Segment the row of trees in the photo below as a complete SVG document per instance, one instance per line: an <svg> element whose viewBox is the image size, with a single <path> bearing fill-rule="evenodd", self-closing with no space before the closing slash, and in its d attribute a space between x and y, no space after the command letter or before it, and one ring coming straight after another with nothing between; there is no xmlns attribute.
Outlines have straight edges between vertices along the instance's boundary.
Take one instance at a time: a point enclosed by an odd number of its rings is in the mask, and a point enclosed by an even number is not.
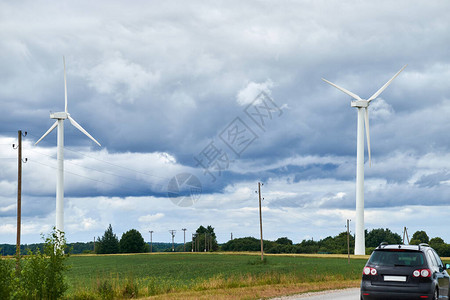
<svg viewBox="0 0 450 300"><path fill-rule="evenodd" d="M274 241L263 240L264 251L267 253L318 253L347 254L347 232L343 232L333 237L330 236L318 241L310 240L304 240L300 243L296 244L286 237L280 238ZM366 250L366 254L370 254L381 242L386 242L390 244L402 244L402 238L398 234L386 229L374 229L368 232L367 229L365 234ZM441 238L437 237L430 239L425 231L418 231L413 234L410 244L415 245L422 243L427 243L436 250L440 256L450 257L450 244L446 244ZM231 240L221 246L221 251L260 251L260 240L252 237L248 237ZM350 254L354 252L354 236L349 235Z"/></svg>
<svg viewBox="0 0 450 300"><path fill-rule="evenodd" d="M196 252L213 251L260 251L260 240L252 237L240 238L231 240L219 246L212 226L200 226L192 237L187 237L188 242L185 244L175 244L175 252L192 251ZM312 240L303 240L302 242L295 244L289 238L285 237L280 238L274 241L263 240L265 253L324 253L347 254L347 232L342 232L334 237L330 236L317 241ZM95 245L95 253L102 254L125 253L136 253L149 252L150 248L149 244L145 242L139 231L132 229L122 234L120 241L114 232L110 224L101 238L97 238ZM382 242L386 242L390 244L402 244L401 236L389 230L380 228L369 231L366 230L366 253L369 254ZM450 244L446 244L441 237L429 238L425 231L417 231L413 235L409 243L414 244L427 243L437 251L440 256L450 257ZM67 244L72 253L76 253L91 252L94 247L93 242L87 243L79 243ZM153 243L152 248L153 252L160 251L172 251L172 243ZM13 255L15 252L15 245L0 245L0 253L7 255ZM34 244L32 245L27 245L27 249L33 251L38 250L43 251L43 244ZM354 253L354 236L349 235L350 247L350 253ZM22 247L21 253L27 253Z"/></svg>
<svg viewBox="0 0 450 300"><path fill-rule="evenodd" d="M149 252L149 246L145 242L140 232L135 229L132 229L122 234L120 241L117 236L113 232L111 223L102 237L97 239L98 241L95 246L95 253L100 254L128 253L138 253Z"/></svg>
<svg viewBox="0 0 450 300"><path fill-rule="evenodd" d="M102 237L97 239L98 241L95 246L95 253L100 254L129 253L141 253L150 251L150 247L144 240L140 232L135 229L132 229L123 234L120 240L118 238L113 232L111 223ZM196 231L192 238L193 242L191 241L185 244L177 244L175 251L179 252L186 251L193 251L197 252L210 251L216 251L220 249L214 232L214 228L210 226L205 227L201 225ZM171 247L167 247L164 251L171 251Z"/></svg>

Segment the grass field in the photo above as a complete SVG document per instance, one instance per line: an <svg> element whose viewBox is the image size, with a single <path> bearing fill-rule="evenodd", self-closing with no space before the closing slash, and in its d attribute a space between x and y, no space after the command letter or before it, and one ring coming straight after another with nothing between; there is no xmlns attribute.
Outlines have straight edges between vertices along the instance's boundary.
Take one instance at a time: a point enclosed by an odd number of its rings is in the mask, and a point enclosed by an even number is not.
<svg viewBox="0 0 450 300"><path fill-rule="evenodd" d="M71 267L67 274L70 286L66 296L71 299L76 298L80 299L142 297L156 296L160 298L183 299L181 298L253 299L312 290L320 290L330 288L338 288L357 285L366 259L351 259L348 265L346 257L298 256L276 255L266 256L266 261L262 264L258 255L207 253L166 253L160 254L70 256L68 263Z"/></svg>

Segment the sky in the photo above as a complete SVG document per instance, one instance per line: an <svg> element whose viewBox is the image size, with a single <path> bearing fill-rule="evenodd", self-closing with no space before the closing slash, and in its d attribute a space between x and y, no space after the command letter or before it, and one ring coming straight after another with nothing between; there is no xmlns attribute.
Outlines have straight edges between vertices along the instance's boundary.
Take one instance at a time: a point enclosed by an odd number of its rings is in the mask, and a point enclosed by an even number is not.
<svg viewBox="0 0 450 300"><path fill-rule="evenodd" d="M286 236L296 243L306 239L318 240L345 231L346 220L351 218L350 231L355 232L356 131L357 110L350 106L351 98L320 79L325 78L367 99L405 65L405 69L369 107L372 162L370 167L365 151L365 229L388 228L401 235L405 226L411 234L424 229L430 237L441 237L450 244L450 233L447 226L450 215L450 57L448 53L450 42L450 1L336 1L313 0L307 1L135 1L131 2L115 1L18 1L0 2L0 243L14 244L16 239L17 167L17 130L23 130L23 157L22 210L22 243L40 243L42 234L48 234L55 223L56 158L56 129L38 144L34 145L53 123L49 113L64 111L64 55L67 75L68 110L72 117L100 143L100 147L65 120L65 132L65 231L68 242L86 242L102 235L110 223L118 237L130 229L138 229L147 242L152 229L154 242L171 242L170 230L176 230L175 242L183 242L183 227L188 241L200 225L214 227L219 243L245 236L259 237L258 182L265 184L261 187L264 238L271 240Z"/></svg>

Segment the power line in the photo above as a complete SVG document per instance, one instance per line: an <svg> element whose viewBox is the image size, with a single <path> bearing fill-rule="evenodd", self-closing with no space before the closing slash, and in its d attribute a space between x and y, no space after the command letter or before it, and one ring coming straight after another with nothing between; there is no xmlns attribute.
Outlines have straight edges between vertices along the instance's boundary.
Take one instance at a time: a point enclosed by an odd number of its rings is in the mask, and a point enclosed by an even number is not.
<svg viewBox="0 0 450 300"><path fill-rule="evenodd" d="M157 183L150 183L145 181L123 176L108 172L97 170L93 168L87 167L68 161L65 161L72 165L74 165L85 169L94 171L108 175L113 176L131 181L137 184L150 184L154 186L158 186L162 188L164 187L164 185ZM64 173L65 173L80 177L86 179L96 182L116 187L119 185L112 183L102 180L95 179L87 176L75 173L66 169L65 168ZM45 166L55 169L57 169L55 166L49 165L38 161L32 160L31 161L32 163L36 163ZM53 156L49 155L34 150L30 150L37 153L48 157L53 158ZM130 191L135 191L135 189L124 187L121 188Z"/></svg>
<svg viewBox="0 0 450 300"><path fill-rule="evenodd" d="M115 167L121 168L123 169L148 176L156 177L157 178L169 180L171 178L168 178L151 174L143 172L126 167L114 164L107 161L90 156L83 153L79 151L69 149L69 148L64 149L72 152L77 153L83 156L99 161Z"/></svg>
<svg viewBox="0 0 450 300"><path fill-rule="evenodd" d="M120 168L137 173L144 174L142 175L150 176L162 179L169 180L172 178L169 178L148 173L136 170L123 166L114 164L108 161L103 160L86 154L76 150L68 148L66 145L64 150L65 150L90 158L107 164L112 166ZM30 133L28 134L31 135L37 138L39 138L39 136L34 135ZM54 144L53 142L52 144L56 146L55 142Z"/></svg>
<svg viewBox="0 0 450 300"><path fill-rule="evenodd" d="M117 185L95 179L82 175L74 173L70 171L64 170L64 173L66 173L80 177L93 181L109 185L113 186L117 186ZM29 160L28 161L30 162L39 164L45 166L55 169L57 169L57 167L51 166L37 161Z"/></svg>
<svg viewBox="0 0 450 300"><path fill-rule="evenodd" d="M75 163L69 160L65 160L65 164L66 163L80 167L85 169L94 171L108 175L113 176L120 178L126 179L132 181L137 182L140 180L134 179L136 178L127 177L113 173L109 172L101 171L100 170L78 164ZM46 156L52 158L54 157L51 155L46 154L33 150L29 150L42 155ZM155 185L163 186L164 185L160 184L155 183ZM142 182L146 183L148 182L142 181L139 182Z"/></svg>

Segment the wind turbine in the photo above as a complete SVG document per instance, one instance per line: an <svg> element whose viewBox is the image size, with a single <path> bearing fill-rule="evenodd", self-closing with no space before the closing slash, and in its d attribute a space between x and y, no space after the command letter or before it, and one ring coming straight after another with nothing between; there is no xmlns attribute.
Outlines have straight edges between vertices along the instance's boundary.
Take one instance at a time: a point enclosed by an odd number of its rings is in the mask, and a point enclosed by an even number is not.
<svg viewBox="0 0 450 300"><path fill-rule="evenodd" d="M370 102L377 98L406 67L406 64L402 69L395 74L392 78L367 100L361 98L357 95L323 78L324 81L352 97L352 98L356 100L351 102L351 107L355 107L358 109L357 132L357 159L356 182L356 206L355 255L365 255L365 244L364 221L364 123L365 123L369 160L369 167L371 164L371 157L370 140L368 108L370 104Z"/></svg>
<svg viewBox="0 0 450 300"><path fill-rule="evenodd" d="M96 140L72 118L68 112L67 101L67 92L66 75L65 60L63 56L64 72L65 102L65 108L64 112L51 113L50 116L51 119L56 119L55 123L51 126L48 130L35 144L36 145L52 131L57 127L57 173L56 196L56 229L64 233L64 150L64 120L68 118L72 125L78 129L92 140L97 144L101 146L99 142Z"/></svg>

